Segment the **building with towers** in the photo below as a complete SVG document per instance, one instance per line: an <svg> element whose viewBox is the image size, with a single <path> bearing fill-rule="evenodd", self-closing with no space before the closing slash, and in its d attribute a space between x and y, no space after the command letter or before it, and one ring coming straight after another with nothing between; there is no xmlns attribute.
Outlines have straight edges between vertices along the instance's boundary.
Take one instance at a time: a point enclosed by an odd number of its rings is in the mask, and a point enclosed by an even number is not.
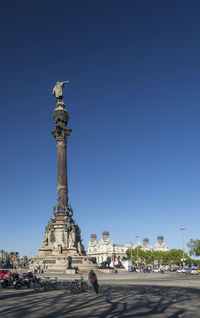
<svg viewBox="0 0 200 318"><path fill-rule="evenodd" d="M108 231L104 231L101 238L99 242L98 242L96 234L91 234L90 240L88 243L88 257L92 259L96 258L96 263L99 264L107 260L107 257L113 258L114 257L119 260L123 260L123 257L127 257L126 252L129 249L134 249L139 248L144 251L168 251L168 247L166 243L164 242L164 238L163 236L159 236L157 237L157 241L153 248L151 244L150 243L148 238L144 238L142 244L139 240L133 246L131 243L123 244L114 244L114 243L110 238L109 232Z"/></svg>
<svg viewBox="0 0 200 318"><path fill-rule="evenodd" d="M126 253L127 249L131 248L131 244L130 243L126 244L114 244L114 242L110 239L110 235L108 231L104 231L101 238L99 242L97 240L97 235L95 234L91 234L90 240L88 244L88 257L92 258L96 258L96 262L99 264L105 261L107 261L108 256L112 259L114 257L119 260L122 260L123 257L126 257Z"/></svg>

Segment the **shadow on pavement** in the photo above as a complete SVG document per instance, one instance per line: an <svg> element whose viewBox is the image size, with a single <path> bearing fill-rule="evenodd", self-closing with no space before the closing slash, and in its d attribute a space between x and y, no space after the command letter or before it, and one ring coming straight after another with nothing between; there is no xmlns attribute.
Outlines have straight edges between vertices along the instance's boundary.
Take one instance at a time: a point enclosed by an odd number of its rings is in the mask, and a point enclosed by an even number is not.
<svg viewBox="0 0 200 318"><path fill-rule="evenodd" d="M125 286L115 285L105 285L101 287L99 295L94 294L93 292L77 294L71 294L65 291L53 291L36 293L28 290L12 292L0 291L0 316L7 318L27 318L32 318L41 317L45 318L64 317L97 317L102 318L133 317L165 317L170 318L191 317L199 317L199 289L189 288L168 287L144 285L129 285Z"/></svg>

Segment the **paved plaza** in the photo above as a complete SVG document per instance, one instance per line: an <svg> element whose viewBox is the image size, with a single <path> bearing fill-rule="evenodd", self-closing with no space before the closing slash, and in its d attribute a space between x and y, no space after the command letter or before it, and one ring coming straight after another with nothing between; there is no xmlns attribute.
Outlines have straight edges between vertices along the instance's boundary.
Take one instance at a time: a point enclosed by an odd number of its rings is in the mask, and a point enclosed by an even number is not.
<svg viewBox="0 0 200 318"><path fill-rule="evenodd" d="M31 290L23 289L19 290L7 289L0 289L0 317L10 318L63 317L98 317L102 318L121 317L153 317L158 318L162 317L173 318L177 317L184 318L200 317L200 276L188 276L184 274L178 274L174 273L164 274L153 273L149 274L139 273L121 273L114 275L99 275L100 292L98 296L91 289L87 292L79 294L71 294L68 289L66 290L51 291L35 293L32 288ZM69 282L73 280L75 276L67 277L64 275L58 275L59 280L65 279Z"/></svg>

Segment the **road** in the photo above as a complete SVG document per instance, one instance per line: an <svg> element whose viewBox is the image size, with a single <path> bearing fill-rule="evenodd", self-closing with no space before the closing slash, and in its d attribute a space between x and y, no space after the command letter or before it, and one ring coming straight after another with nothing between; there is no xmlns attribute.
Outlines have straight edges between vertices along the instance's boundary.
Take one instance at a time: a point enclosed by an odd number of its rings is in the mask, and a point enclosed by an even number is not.
<svg viewBox="0 0 200 318"><path fill-rule="evenodd" d="M200 276L188 276L184 274L169 273L165 274L153 273L149 274L139 273L120 273L109 275L99 275L100 292L97 296L91 288L88 292L77 294L72 294L67 290L52 291L35 293L32 289L30 290L25 289L21 290L5 289L0 289L0 317L7 318L36 318L41 317L45 318L49 317L72 317L76 318L87 317L113 318L124 317L138 318L143 317L158 318L162 317L173 318L200 318ZM57 275L59 280L65 279L69 282L73 280L76 276ZM56 275L49 275L54 277Z"/></svg>

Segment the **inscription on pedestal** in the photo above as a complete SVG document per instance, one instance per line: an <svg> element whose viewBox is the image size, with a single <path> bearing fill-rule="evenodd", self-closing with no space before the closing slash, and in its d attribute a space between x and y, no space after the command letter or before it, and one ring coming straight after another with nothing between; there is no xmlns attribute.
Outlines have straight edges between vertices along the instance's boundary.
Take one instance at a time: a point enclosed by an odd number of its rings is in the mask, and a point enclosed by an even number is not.
<svg viewBox="0 0 200 318"><path fill-rule="evenodd" d="M82 264L83 263L82 260L73 260L72 258L72 264Z"/></svg>
<svg viewBox="0 0 200 318"><path fill-rule="evenodd" d="M55 264L56 262L56 260L43 260L43 264Z"/></svg>

